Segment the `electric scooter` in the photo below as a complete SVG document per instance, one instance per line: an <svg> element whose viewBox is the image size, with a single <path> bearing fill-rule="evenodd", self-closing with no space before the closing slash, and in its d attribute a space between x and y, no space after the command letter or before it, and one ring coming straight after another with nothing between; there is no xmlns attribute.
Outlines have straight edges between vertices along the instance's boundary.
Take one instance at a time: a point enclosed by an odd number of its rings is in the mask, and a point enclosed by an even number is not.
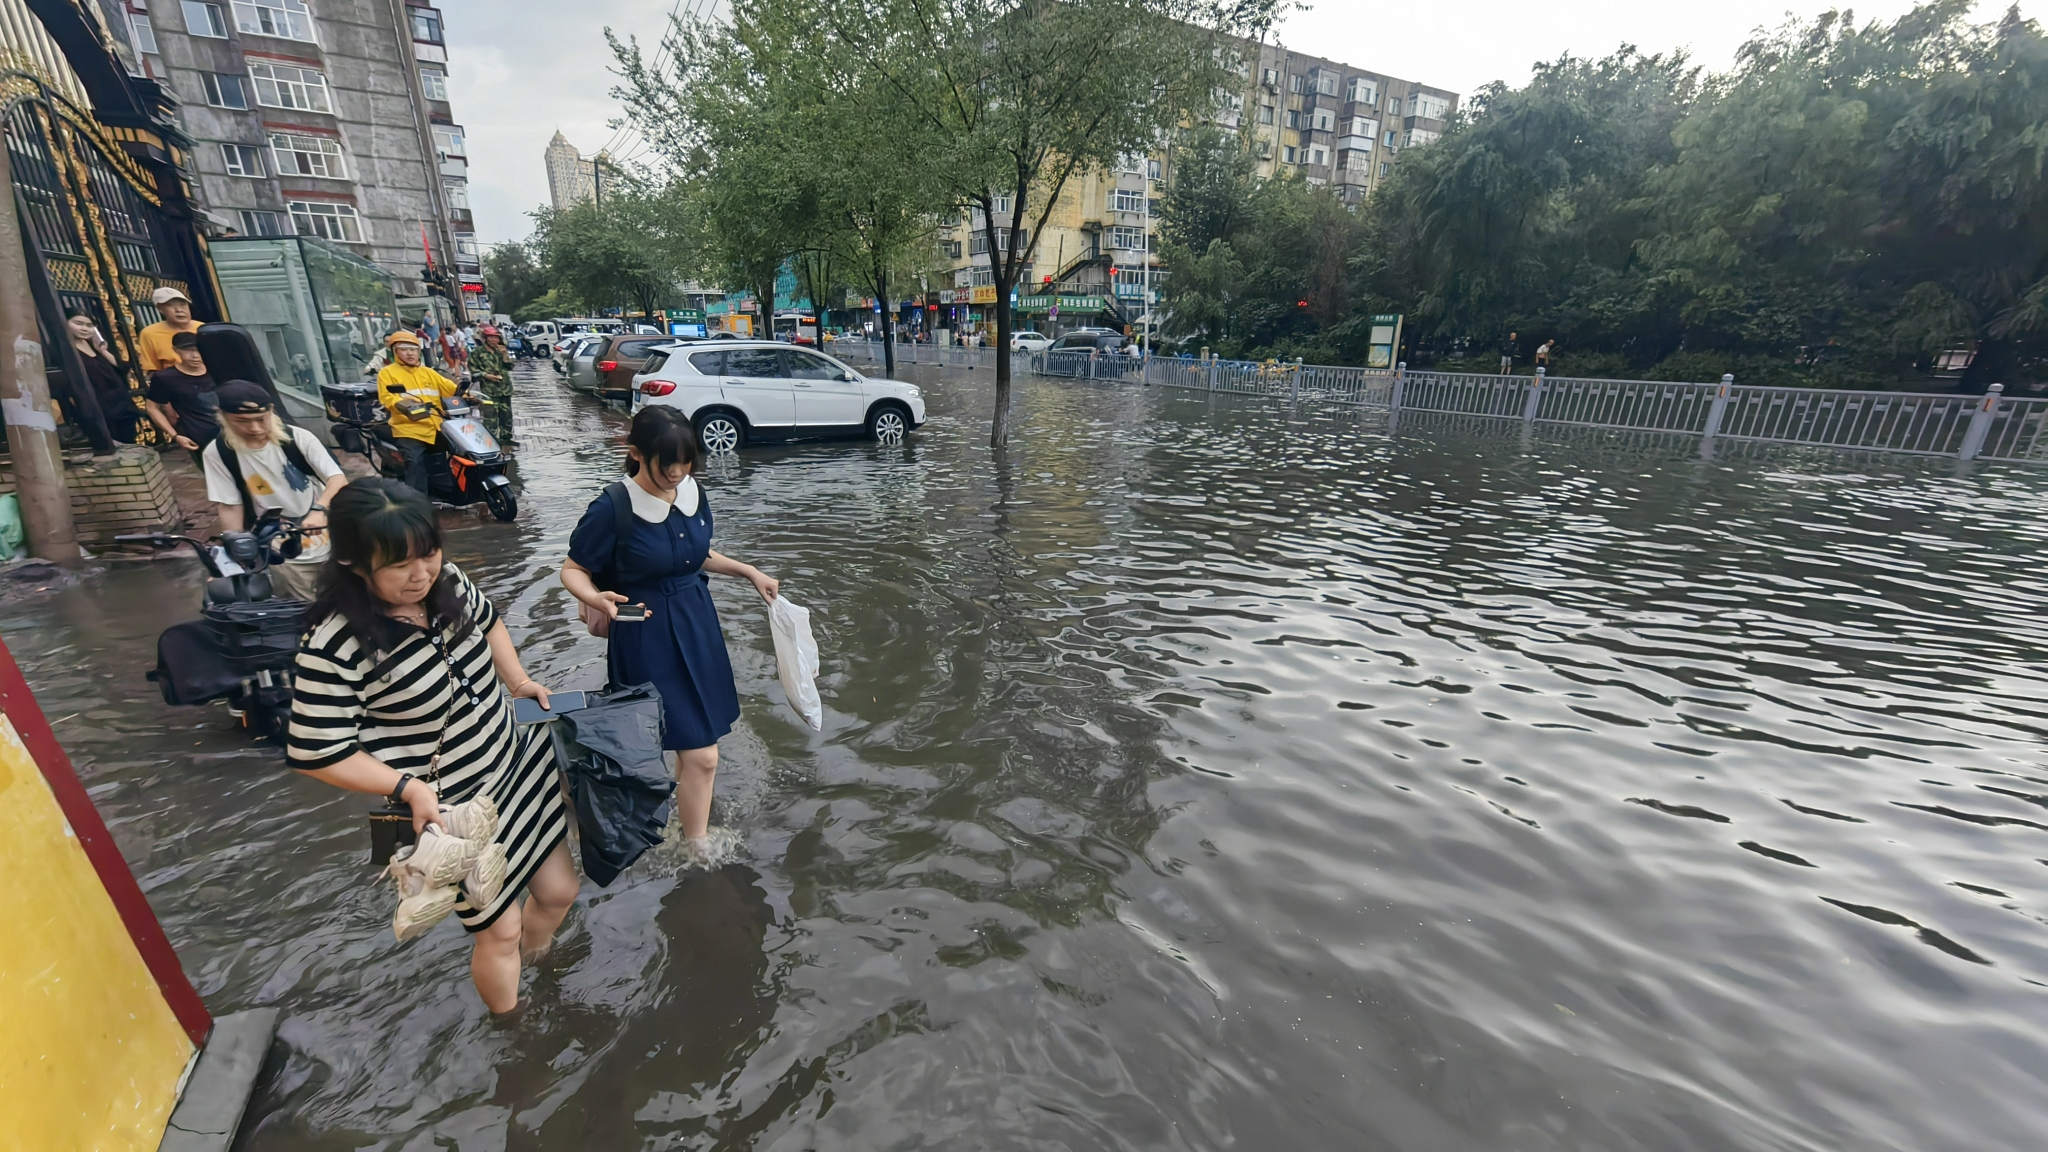
<svg viewBox="0 0 2048 1152"><path fill-rule="evenodd" d="M517 498L506 472L512 459L483 424L478 406L458 396L443 406L444 417L435 444L426 459L431 499L458 507L484 502L497 520L511 522L517 515ZM404 479L405 462L373 383L326 385L322 389L336 444L344 450L366 455L385 478Z"/></svg>
<svg viewBox="0 0 2048 1152"><path fill-rule="evenodd" d="M147 677L158 684L167 705L200 705L223 697L242 728L281 744L288 729L294 662L307 604L300 600L274 597L268 567L297 555L301 546L299 527L273 510L260 519L254 531L225 532L208 544L187 536L158 533L117 535L115 541L168 549L189 544L208 573L200 619L172 626L159 637L157 666Z"/></svg>

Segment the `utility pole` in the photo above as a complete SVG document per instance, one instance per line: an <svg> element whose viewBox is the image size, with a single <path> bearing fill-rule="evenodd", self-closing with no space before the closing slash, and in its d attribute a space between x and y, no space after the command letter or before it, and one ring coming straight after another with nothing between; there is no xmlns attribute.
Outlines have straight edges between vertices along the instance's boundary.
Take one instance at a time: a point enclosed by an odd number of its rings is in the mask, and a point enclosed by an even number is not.
<svg viewBox="0 0 2048 1152"><path fill-rule="evenodd" d="M17 211L8 149L0 146L0 339L12 353L11 369L0 352L0 402L29 552L62 565L76 564L80 557L63 459L46 374L40 327L30 287L28 258L23 245L35 242L22 228Z"/></svg>

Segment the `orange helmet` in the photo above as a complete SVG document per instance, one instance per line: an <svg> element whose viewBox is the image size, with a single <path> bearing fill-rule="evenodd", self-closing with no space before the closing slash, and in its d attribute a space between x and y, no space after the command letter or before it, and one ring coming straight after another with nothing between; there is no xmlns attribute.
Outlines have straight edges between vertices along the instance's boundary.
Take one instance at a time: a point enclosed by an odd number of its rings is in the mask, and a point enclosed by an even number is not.
<svg viewBox="0 0 2048 1152"><path fill-rule="evenodd" d="M500 330L496 327L492 325L483 325L478 330L478 334L483 337L501 336Z"/></svg>

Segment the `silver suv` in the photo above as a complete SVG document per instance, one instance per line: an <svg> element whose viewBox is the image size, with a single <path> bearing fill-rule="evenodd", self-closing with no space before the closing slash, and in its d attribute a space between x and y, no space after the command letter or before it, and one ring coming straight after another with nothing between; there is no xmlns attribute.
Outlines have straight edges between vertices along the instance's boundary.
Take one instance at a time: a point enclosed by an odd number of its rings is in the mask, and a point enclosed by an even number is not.
<svg viewBox="0 0 2048 1152"><path fill-rule="evenodd" d="M656 404L679 408L692 420L704 448L711 452L733 452L753 441L863 435L883 443L897 443L926 420L926 407L919 387L906 382L866 377L837 359L813 350L765 340L707 340L680 342L650 350L646 368L633 378L633 408Z"/></svg>

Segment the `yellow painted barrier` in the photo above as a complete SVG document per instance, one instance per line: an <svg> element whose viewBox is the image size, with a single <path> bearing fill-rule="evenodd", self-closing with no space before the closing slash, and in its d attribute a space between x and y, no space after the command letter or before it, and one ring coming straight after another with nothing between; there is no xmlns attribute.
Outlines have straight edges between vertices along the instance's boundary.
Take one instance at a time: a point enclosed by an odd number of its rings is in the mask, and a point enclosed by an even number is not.
<svg viewBox="0 0 2048 1152"><path fill-rule="evenodd" d="M0 875L9 878L0 885L0 1149L150 1152L157 1149L195 1051L63 811L11 720L0 716Z"/></svg>

